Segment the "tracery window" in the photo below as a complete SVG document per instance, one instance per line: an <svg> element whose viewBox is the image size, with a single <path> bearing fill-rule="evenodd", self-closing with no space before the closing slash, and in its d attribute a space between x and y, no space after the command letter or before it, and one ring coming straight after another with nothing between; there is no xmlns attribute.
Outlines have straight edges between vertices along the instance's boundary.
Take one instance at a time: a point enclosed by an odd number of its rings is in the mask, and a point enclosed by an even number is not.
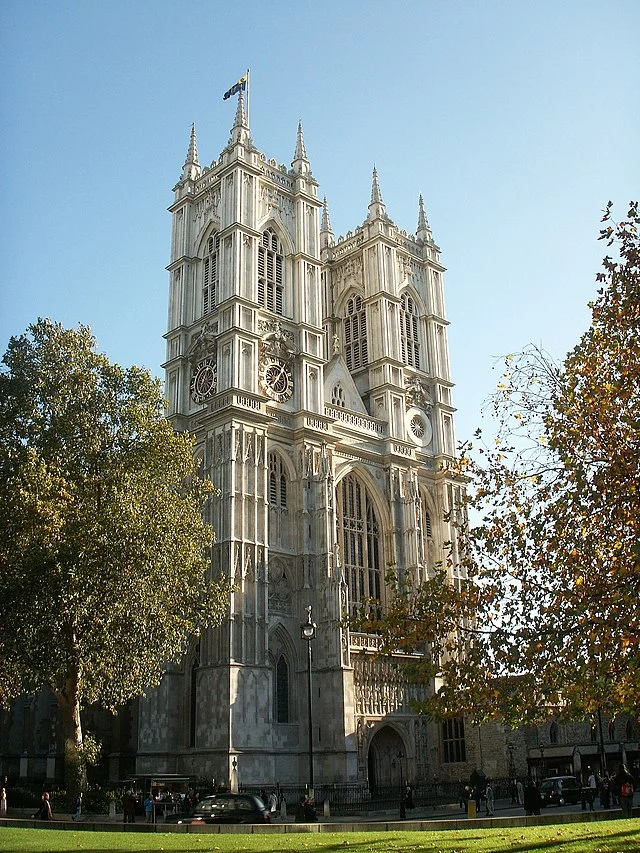
<svg viewBox="0 0 640 853"><path fill-rule="evenodd" d="M200 660L200 647L198 643L193 657L190 670L189 710L189 747L195 747L196 743L197 703L198 699L198 676Z"/></svg>
<svg viewBox="0 0 640 853"><path fill-rule="evenodd" d="M380 542L380 531L372 500L366 488L353 474L349 474L339 484L336 490L337 504L338 534L343 556L344 570L347 578L349 593L349 610L352 615L361 610L362 606L366 603L373 615L378 616L381 610L382 598L382 550Z"/></svg>
<svg viewBox="0 0 640 853"><path fill-rule="evenodd" d="M218 232L210 236L207 242L206 251L203 264L202 304L203 314L205 316L215 309L217 302L217 292L218 286L220 238Z"/></svg>
<svg viewBox="0 0 640 853"><path fill-rule="evenodd" d="M275 714L276 722L281 723L289 723L289 668L285 656L281 654L276 662L275 675L275 697L276 703Z"/></svg>
<svg viewBox="0 0 640 853"><path fill-rule="evenodd" d="M283 461L277 453L271 452L268 457L269 475L268 496L269 504L284 509L287 505L287 480L285 468Z"/></svg>
<svg viewBox="0 0 640 853"><path fill-rule="evenodd" d="M348 299L346 314L344 321L345 349L345 358L349 371L356 370L368 364L368 355L367 332L366 313L361 296L356 296Z"/></svg>
<svg viewBox="0 0 640 853"><path fill-rule="evenodd" d="M283 315L283 295L284 291L283 276L284 259L281 244L274 230L270 228L263 232L261 244L258 249L258 301L263 308L279 315Z"/></svg>
<svg viewBox="0 0 640 853"><path fill-rule="evenodd" d="M443 752L443 762L446 763L466 762L466 748L463 719L447 719L442 724Z"/></svg>
<svg viewBox="0 0 640 853"><path fill-rule="evenodd" d="M418 313L414 300L406 293L402 295L400 312L401 340L402 361L406 364L420 369L420 348L418 332Z"/></svg>

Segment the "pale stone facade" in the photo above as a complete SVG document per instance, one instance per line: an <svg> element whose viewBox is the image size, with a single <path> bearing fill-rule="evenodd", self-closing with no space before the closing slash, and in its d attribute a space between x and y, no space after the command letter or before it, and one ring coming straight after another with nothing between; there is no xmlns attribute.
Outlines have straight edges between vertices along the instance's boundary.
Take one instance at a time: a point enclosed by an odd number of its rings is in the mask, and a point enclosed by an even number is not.
<svg viewBox="0 0 640 853"><path fill-rule="evenodd" d="M211 167L200 167L194 130L171 210L173 219L166 380L172 423L194 434L203 471L220 491L208 510L217 538L212 557L213 571L229 574L235 585L226 623L193 643L185 659L141 705L137 770L187 773L227 780L235 763L240 782L306 781L308 758L306 644L299 636L307 605L312 605L318 636L313 642L313 737L316 782L391 784L399 770L393 758L402 752L404 778L428 780L441 776L439 729L410 712L410 701L421 696L393 667L375 658L376 637L348 632L343 617L373 598L386 606L385 571L389 564L420 581L441 558L455 531L443 520L461 487L441 469L455 445L442 265L420 198L416 234L399 230L386 213L375 169L368 212L363 224L336 241L308 159L300 125L291 169L266 158L252 143L241 92L229 143Z"/></svg>

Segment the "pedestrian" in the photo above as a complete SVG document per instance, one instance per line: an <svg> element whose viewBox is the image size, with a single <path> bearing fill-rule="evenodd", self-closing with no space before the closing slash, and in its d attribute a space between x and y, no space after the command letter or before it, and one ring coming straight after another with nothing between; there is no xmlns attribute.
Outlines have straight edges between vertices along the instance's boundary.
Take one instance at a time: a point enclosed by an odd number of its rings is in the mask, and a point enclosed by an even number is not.
<svg viewBox="0 0 640 853"><path fill-rule="evenodd" d="M146 820L147 823L154 823L154 808L155 804L151 793L144 799L144 808Z"/></svg>
<svg viewBox="0 0 640 853"><path fill-rule="evenodd" d="M7 798L5 786L0 789L0 817L5 817L7 814Z"/></svg>
<svg viewBox="0 0 640 853"><path fill-rule="evenodd" d="M633 799L635 787L635 782L634 778L624 763L620 763L618 771L614 779L614 789L618 796L623 818L632 818Z"/></svg>
<svg viewBox="0 0 640 853"><path fill-rule="evenodd" d="M482 796L483 792L481 787L478 783L475 788L474 795L475 802L476 806L476 815L479 815L481 806Z"/></svg>
<svg viewBox="0 0 640 853"><path fill-rule="evenodd" d="M273 820L275 818L278 806L278 800L277 795L275 790L273 790L270 795L269 798L268 806L271 817Z"/></svg>
<svg viewBox="0 0 640 853"><path fill-rule="evenodd" d="M519 805L524 805L524 786L522 780L518 779L516 783L517 793L517 801Z"/></svg>
<svg viewBox="0 0 640 853"><path fill-rule="evenodd" d="M73 806L74 812L72 818L75 822L80 821L82 808L83 796L81 791L75 796Z"/></svg>
<svg viewBox="0 0 640 853"><path fill-rule="evenodd" d="M541 801L540 794L532 779L524 790L523 801L524 809L526 815L540 815Z"/></svg>
<svg viewBox="0 0 640 853"><path fill-rule="evenodd" d="M594 772L591 770L588 780L588 802L590 811L594 811L594 803L597 791L598 786L596 777Z"/></svg>
<svg viewBox="0 0 640 853"><path fill-rule="evenodd" d="M136 799L133 791L130 789L125 792L123 796L123 823L135 823L135 809Z"/></svg>
<svg viewBox="0 0 640 853"><path fill-rule="evenodd" d="M495 808L494 792L492 787L490 783L487 783L485 791L486 801L486 812L487 816L494 816Z"/></svg>
<svg viewBox="0 0 640 853"><path fill-rule="evenodd" d="M41 806L31 818L52 821L53 817L49 799L49 793L45 791L42 795Z"/></svg>
<svg viewBox="0 0 640 853"><path fill-rule="evenodd" d="M405 804L407 809L414 809L413 793L411 785L407 783L405 794Z"/></svg>

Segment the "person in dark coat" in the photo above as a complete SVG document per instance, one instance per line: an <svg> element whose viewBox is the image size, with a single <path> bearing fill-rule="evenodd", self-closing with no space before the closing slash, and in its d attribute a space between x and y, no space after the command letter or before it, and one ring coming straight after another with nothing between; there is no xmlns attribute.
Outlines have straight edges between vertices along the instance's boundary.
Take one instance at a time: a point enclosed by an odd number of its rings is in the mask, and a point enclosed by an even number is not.
<svg viewBox="0 0 640 853"><path fill-rule="evenodd" d="M540 815L541 803L541 797L537 787L531 780L527 785L524 791L524 809L526 815Z"/></svg>
<svg viewBox="0 0 640 853"><path fill-rule="evenodd" d="M620 762L618 771L614 779L614 789L618 797L621 809L623 818L632 818L633 799L635 787L635 779L624 764Z"/></svg>
<svg viewBox="0 0 640 853"><path fill-rule="evenodd" d="M53 820L52 812L50 804L48 792L44 792L42 795L41 805L37 812L32 816L34 819L45 820Z"/></svg>

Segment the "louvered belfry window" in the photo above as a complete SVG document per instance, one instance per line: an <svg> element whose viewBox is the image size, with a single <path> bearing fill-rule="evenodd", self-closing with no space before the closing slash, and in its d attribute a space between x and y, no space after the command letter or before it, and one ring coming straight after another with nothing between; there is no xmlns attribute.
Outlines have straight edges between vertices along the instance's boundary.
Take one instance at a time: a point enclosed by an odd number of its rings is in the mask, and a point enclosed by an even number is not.
<svg viewBox="0 0 640 853"><path fill-rule="evenodd" d="M270 228L263 232L261 244L258 249L258 301L263 308L276 314L283 315L283 297L284 293L283 274L284 261L281 244L274 230Z"/></svg>
<svg viewBox="0 0 640 853"><path fill-rule="evenodd" d="M345 357L348 369L352 371L368 365L368 354L366 312L360 295L348 299L346 314L344 321L345 349Z"/></svg>
<svg viewBox="0 0 640 853"><path fill-rule="evenodd" d="M406 294L403 294L401 301L400 317L401 331L402 360L405 364L420 369L420 349L418 331L418 313L414 300Z"/></svg>
<svg viewBox="0 0 640 853"><path fill-rule="evenodd" d="M277 454L272 452L268 456L269 472L269 503L282 509L286 508L287 504L287 481L285 468L283 462Z"/></svg>
<svg viewBox="0 0 640 853"><path fill-rule="evenodd" d="M214 310L217 304L218 276L219 272L219 258L220 238L217 233L210 236L207 242L206 252L203 263L203 283L202 292L203 316L206 316Z"/></svg>

